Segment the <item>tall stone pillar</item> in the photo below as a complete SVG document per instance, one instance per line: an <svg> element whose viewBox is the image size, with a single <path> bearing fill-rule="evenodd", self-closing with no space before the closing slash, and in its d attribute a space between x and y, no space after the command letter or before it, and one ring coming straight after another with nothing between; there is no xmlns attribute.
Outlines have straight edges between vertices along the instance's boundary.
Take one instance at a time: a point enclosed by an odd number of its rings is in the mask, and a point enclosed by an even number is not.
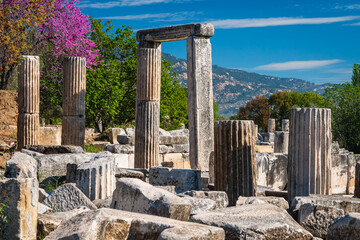
<svg viewBox="0 0 360 240"><path fill-rule="evenodd" d="M274 153L283 153L287 154L288 153L289 137L289 132L281 131L275 131L274 138Z"/></svg>
<svg viewBox="0 0 360 240"><path fill-rule="evenodd" d="M356 163L355 174L355 186L354 195L356 198L360 198L360 163L358 163L360 162Z"/></svg>
<svg viewBox="0 0 360 240"><path fill-rule="evenodd" d="M209 171L210 179L211 184L214 180L214 143L213 139L214 129L213 106L212 68L211 55L211 46L210 39L207 37L190 36L187 40L187 54L188 86L189 136L190 147L189 151L190 163L192 169L198 169L204 172Z"/></svg>
<svg viewBox="0 0 360 240"><path fill-rule="evenodd" d="M268 133L274 133L275 131L276 126L275 123L276 125L275 119L268 119Z"/></svg>
<svg viewBox="0 0 360 240"><path fill-rule="evenodd" d="M256 181L256 163L255 140L254 136L255 130L255 126L253 121L244 121L219 121L215 123L215 189L219 191L226 191L229 198L230 205L235 205L238 197L241 196L255 196L257 184Z"/></svg>
<svg viewBox="0 0 360 240"><path fill-rule="evenodd" d="M331 110L319 108L298 108L291 109L290 126L289 150L288 198L290 202L296 196L307 196L310 194L318 194L327 195L331 194L331 146L332 142L331 123Z"/></svg>
<svg viewBox="0 0 360 240"><path fill-rule="evenodd" d="M137 83L136 119L135 122L135 168L148 168L159 165L159 139L160 117L160 103L161 81L161 43L142 41L140 41L138 50Z"/></svg>
<svg viewBox="0 0 360 240"><path fill-rule="evenodd" d="M290 119L283 119L282 122L282 131L289 132L290 125L289 120Z"/></svg>
<svg viewBox="0 0 360 240"><path fill-rule="evenodd" d="M85 136L85 108L86 86L86 59L79 57L68 57L64 59L63 66L63 110L62 133L62 139L61 141L62 145L73 145L80 146L84 148Z"/></svg>
<svg viewBox="0 0 360 240"><path fill-rule="evenodd" d="M35 145L39 143L40 131L39 109L40 97L40 58L37 56L22 56L18 70L18 113L17 134L18 146L18 150L20 150L26 145Z"/></svg>

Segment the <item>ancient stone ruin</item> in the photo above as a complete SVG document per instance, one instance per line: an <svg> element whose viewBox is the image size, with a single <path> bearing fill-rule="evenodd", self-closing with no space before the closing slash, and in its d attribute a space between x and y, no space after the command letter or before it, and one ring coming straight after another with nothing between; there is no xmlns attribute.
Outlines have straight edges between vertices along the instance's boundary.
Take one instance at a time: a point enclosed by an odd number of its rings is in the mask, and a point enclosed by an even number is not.
<svg viewBox="0 0 360 240"><path fill-rule="evenodd" d="M137 38L139 42L138 61L138 77L135 128L113 128L108 132L111 144L103 144L101 153L84 153L85 123L85 58L69 57L64 60L64 69L62 145L40 144L39 125L39 57L23 56L19 71L19 98L18 151L7 161L4 176L0 181L0 202L6 205L0 212L0 216L6 216L9 221L0 220L0 239L8 240L19 239L97 239L101 240L114 239L270 239L360 239L360 156L339 147L338 143L332 142L331 127L331 113L330 109L312 108L292 109L290 119L284 119L278 127L274 119L269 119L267 133L259 132L253 121L243 120L213 122L211 51L210 38L215 33L212 24L190 24L188 25L138 31ZM189 129L166 131L159 127L161 62L161 42L187 40L189 103Z"/></svg>
<svg viewBox="0 0 360 240"><path fill-rule="evenodd" d="M214 149L213 138L214 129L213 124L213 100L212 77L211 46L210 39L214 34L214 27L210 24L190 24L179 26L155 29L143 30L137 32L137 39L139 43L138 54L138 71L135 137L135 167L140 168L148 168L159 165L159 143L160 105L161 61L161 43L170 41L187 40L188 92L189 125L190 157L191 169L198 169L204 172L213 171L208 168L213 165L213 153Z"/></svg>

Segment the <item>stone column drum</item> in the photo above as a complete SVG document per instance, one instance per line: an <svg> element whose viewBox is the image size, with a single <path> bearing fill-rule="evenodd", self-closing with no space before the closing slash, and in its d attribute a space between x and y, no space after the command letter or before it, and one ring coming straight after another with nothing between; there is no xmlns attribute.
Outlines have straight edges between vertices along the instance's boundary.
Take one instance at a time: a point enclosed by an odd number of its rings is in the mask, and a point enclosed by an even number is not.
<svg viewBox="0 0 360 240"><path fill-rule="evenodd" d="M289 132L280 131L276 131L274 134L274 153L288 153L289 137Z"/></svg>
<svg viewBox="0 0 360 240"><path fill-rule="evenodd" d="M354 195L356 198L360 198L360 162L358 162L357 164L356 162L355 175L355 186Z"/></svg>
<svg viewBox="0 0 360 240"><path fill-rule="evenodd" d="M268 119L268 133L274 133L276 128L276 124L275 126L276 122L275 119Z"/></svg>
<svg viewBox="0 0 360 240"><path fill-rule="evenodd" d="M331 123L331 110L319 108L297 108L291 109L290 126L289 147L288 192L288 198L290 202L296 196L307 196L313 194L331 195L331 146L332 142Z"/></svg>
<svg viewBox="0 0 360 240"><path fill-rule="evenodd" d="M256 181L256 163L255 140L254 136L255 130L255 126L253 121L244 121L219 121L215 123L215 190L220 191L225 191L229 198L230 205L235 205L238 197L241 196L255 196L257 184Z"/></svg>
<svg viewBox="0 0 360 240"><path fill-rule="evenodd" d="M20 150L26 145L35 145L39 143L40 133L39 107L40 99L40 58L37 56L22 56L18 70L18 114L17 130L18 150Z"/></svg>
<svg viewBox="0 0 360 240"><path fill-rule="evenodd" d="M143 41L139 43L138 53L137 78L137 93L136 110L135 133L135 168L148 168L159 165L159 139L160 117L160 100L161 78L161 43Z"/></svg>
<svg viewBox="0 0 360 240"><path fill-rule="evenodd" d="M81 57L68 57L64 59L63 66L63 113L62 132L62 136L61 145L73 145L80 146L84 148L85 136L85 108L86 86L86 59Z"/></svg>
<svg viewBox="0 0 360 240"><path fill-rule="evenodd" d="M290 124L289 119L283 119L282 122L282 131L288 132L289 130Z"/></svg>
<svg viewBox="0 0 360 240"><path fill-rule="evenodd" d="M81 164L77 167L76 172L76 186L91 200L100 199L104 199L112 195L115 188L114 158L105 158L103 159L95 160Z"/></svg>
<svg viewBox="0 0 360 240"><path fill-rule="evenodd" d="M189 121L189 138L190 146L189 153L191 168L201 170L203 173L209 171L210 178L210 182L213 182L214 178L214 146L213 137L214 133L213 102L212 69L211 45L209 37L202 37L192 36L187 39L187 54L188 86L188 99Z"/></svg>

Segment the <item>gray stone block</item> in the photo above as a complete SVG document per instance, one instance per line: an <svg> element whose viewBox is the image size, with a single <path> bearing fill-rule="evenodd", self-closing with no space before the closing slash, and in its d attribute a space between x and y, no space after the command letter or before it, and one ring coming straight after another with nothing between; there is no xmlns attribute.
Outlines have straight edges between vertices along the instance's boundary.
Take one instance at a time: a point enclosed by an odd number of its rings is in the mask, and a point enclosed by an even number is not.
<svg viewBox="0 0 360 240"><path fill-rule="evenodd" d="M244 205L237 207L232 207L205 212L192 216L192 220L198 223L220 227L225 229L226 239L282 239L295 240L302 239L311 240L313 236L295 221L291 217L287 212L273 205L265 203L254 204Z"/></svg>
<svg viewBox="0 0 360 240"><path fill-rule="evenodd" d="M84 206L88 207L90 209L96 209L96 207L80 189L78 189L74 183L67 183L63 185L62 185L56 189L44 200L44 204L53 209L54 211L59 212L69 211L75 209L79 207Z"/></svg>
<svg viewBox="0 0 360 240"><path fill-rule="evenodd" d="M242 197L240 196L237 201L236 204L236 206L240 206L248 204L252 204L258 201L261 202L265 202L269 204L271 204L285 210L289 209L289 205L287 201L284 198L280 197Z"/></svg>
<svg viewBox="0 0 360 240"><path fill-rule="evenodd" d="M330 227L328 231L327 240L337 240L341 239L352 240L356 240L360 239L360 213L349 213L342 217L337 219Z"/></svg>
<svg viewBox="0 0 360 240"><path fill-rule="evenodd" d="M64 221L46 238L47 240L70 239L145 239L172 240L177 239L204 239L223 240L225 236L224 231L220 228L182 221L170 219L125 211L103 208L95 211L89 211L81 213L68 220Z"/></svg>
<svg viewBox="0 0 360 240"><path fill-rule="evenodd" d="M26 145L24 148L28 150L34 151L37 152L44 154L55 154L74 153L84 153L84 149L80 146L66 145Z"/></svg>
<svg viewBox="0 0 360 240"><path fill-rule="evenodd" d="M133 154L134 152L134 146L127 145L113 144L105 144L103 148L104 151L108 151L112 153L127 154Z"/></svg>
<svg viewBox="0 0 360 240"><path fill-rule="evenodd" d="M130 178L123 178L118 180L111 205L111 208L122 210L166 217L174 219L187 221L191 212L192 207L190 203L183 199L165 190L157 188L138 179Z"/></svg>
<svg viewBox="0 0 360 240"><path fill-rule="evenodd" d="M227 196L226 192L220 191L187 191L181 194L192 196L190 197L203 198L210 199L216 202L216 209L219 208L226 208L229 204L228 196Z"/></svg>
<svg viewBox="0 0 360 240"><path fill-rule="evenodd" d="M134 145L135 141L134 136L120 135L118 135L117 138L118 143L124 145L128 144L130 145Z"/></svg>
<svg viewBox="0 0 360 240"><path fill-rule="evenodd" d="M174 185L176 193L181 193L186 191L195 190L202 190L201 183L201 174L200 170L182 169L173 168L155 167L151 167L149 173L149 180L150 184L157 186L163 186Z"/></svg>
<svg viewBox="0 0 360 240"><path fill-rule="evenodd" d="M4 176L8 178L37 178L37 161L32 157L24 153L18 152L16 152L12 157L11 159L6 162L6 167Z"/></svg>
<svg viewBox="0 0 360 240"><path fill-rule="evenodd" d="M165 145L182 144L189 144L189 139L188 137L179 135L180 136L159 136L159 144L161 145Z"/></svg>

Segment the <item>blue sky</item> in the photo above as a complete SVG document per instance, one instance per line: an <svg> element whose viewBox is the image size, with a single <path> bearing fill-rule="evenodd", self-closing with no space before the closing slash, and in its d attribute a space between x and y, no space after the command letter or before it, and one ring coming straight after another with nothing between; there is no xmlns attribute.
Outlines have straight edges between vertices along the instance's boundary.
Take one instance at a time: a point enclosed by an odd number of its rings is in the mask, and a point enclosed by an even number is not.
<svg viewBox="0 0 360 240"><path fill-rule="evenodd" d="M317 83L340 83L351 80L353 63L360 63L360 2L344 0L340 1L324 0L228 0L136 0L90 1L82 0L79 5L84 13L95 18L111 19L116 28L122 25L131 26L134 30L192 23L213 23L215 27L215 35L211 38L212 48L213 64L229 68L234 68L273 76L298 78ZM162 51L173 55L177 57L186 59L186 41L162 43Z"/></svg>

